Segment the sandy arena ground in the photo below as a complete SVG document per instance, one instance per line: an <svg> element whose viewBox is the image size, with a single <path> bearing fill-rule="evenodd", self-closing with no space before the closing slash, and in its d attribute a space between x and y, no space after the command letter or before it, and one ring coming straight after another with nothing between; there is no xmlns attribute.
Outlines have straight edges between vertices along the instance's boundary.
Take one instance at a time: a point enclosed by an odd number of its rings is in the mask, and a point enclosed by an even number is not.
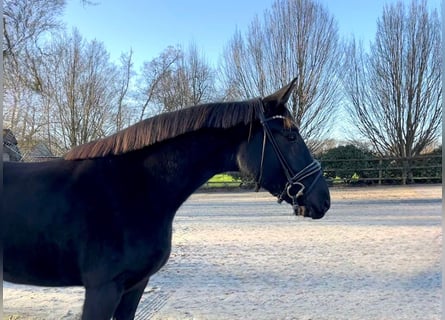
<svg viewBox="0 0 445 320"><path fill-rule="evenodd" d="M274 198L266 193L196 193L182 207L175 218L172 256L166 266L151 279L139 306L137 319L300 319L304 320L335 319L408 319L441 319L441 251L442 241L441 218L441 186L416 186L402 187L335 188L331 190L332 207L324 219L316 221L292 216L290 206L276 204ZM51 289L16 285L3 282L3 319L80 319L84 290L80 288Z"/></svg>

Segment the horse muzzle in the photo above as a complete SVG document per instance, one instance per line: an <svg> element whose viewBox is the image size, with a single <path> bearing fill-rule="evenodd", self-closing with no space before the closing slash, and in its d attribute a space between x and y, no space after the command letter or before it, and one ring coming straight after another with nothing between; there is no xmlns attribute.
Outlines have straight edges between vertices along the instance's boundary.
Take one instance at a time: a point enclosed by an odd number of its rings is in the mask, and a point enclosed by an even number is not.
<svg viewBox="0 0 445 320"><path fill-rule="evenodd" d="M293 206L295 216L308 217L314 219L320 219L324 217L325 213L329 210L330 206L330 200L326 200L321 206L318 210L309 206Z"/></svg>

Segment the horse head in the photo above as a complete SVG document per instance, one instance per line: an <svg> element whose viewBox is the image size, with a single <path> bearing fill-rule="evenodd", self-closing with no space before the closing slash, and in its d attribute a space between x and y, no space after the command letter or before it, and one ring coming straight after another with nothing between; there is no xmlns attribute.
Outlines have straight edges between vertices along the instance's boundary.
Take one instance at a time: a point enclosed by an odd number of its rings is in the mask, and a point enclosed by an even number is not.
<svg viewBox="0 0 445 320"><path fill-rule="evenodd" d="M299 130L286 106L295 84L295 80L273 94L259 100L255 108L256 120L252 125L249 139L240 146L237 157L240 170L256 178L258 188L262 187L278 198L279 203L284 201L292 205L295 214L316 219L322 218L330 206L330 196L328 187L323 177L320 165L312 156L301 136Z"/></svg>

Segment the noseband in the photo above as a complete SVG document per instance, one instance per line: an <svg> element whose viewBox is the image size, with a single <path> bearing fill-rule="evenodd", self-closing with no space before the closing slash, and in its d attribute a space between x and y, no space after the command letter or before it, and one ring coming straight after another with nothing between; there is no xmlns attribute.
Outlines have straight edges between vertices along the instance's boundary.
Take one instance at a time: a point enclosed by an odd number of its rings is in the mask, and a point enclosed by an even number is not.
<svg viewBox="0 0 445 320"><path fill-rule="evenodd" d="M298 198L302 197L305 193L309 193L322 174L320 163L315 159L308 165L300 171L294 174L294 172L281 151L276 140L273 135L268 123L270 121L276 119L286 119L286 117L280 115L276 115L268 118L265 117L263 103L261 100L261 104L256 105L255 108L264 132L259 177L258 177L255 190L258 191L261 183L263 171L263 166L265 154L265 148L267 140L270 142L287 178L287 182L281 194L277 195L278 203L281 203L286 195L292 200L292 205L294 209L298 209ZM307 189L303 181L305 179L313 175L317 174Z"/></svg>

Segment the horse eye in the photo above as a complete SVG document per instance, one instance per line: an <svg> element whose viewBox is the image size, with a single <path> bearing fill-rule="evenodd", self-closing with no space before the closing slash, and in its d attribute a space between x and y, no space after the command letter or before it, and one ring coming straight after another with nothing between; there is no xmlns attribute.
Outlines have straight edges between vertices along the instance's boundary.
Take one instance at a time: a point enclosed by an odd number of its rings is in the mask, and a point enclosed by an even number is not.
<svg viewBox="0 0 445 320"><path fill-rule="evenodd" d="M285 135L287 139L287 140L292 142L297 140L297 134L294 132L287 132Z"/></svg>

